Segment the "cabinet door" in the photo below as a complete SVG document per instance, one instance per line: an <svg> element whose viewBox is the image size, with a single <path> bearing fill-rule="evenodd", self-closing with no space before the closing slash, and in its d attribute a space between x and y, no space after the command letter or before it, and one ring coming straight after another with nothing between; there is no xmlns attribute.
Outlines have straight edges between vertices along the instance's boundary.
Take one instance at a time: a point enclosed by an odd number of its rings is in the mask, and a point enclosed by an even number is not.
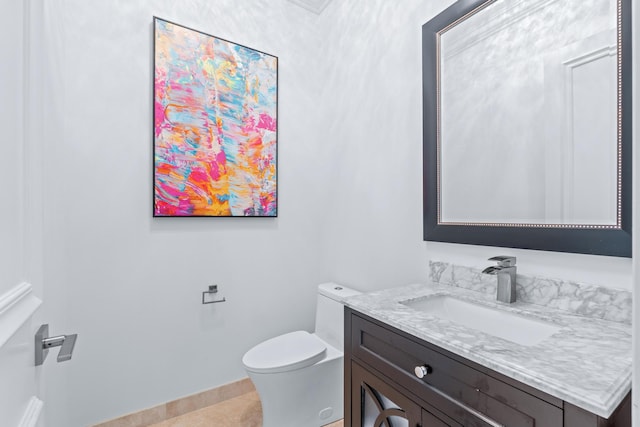
<svg viewBox="0 0 640 427"><path fill-rule="evenodd" d="M409 397L394 388L389 384L355 362L352 362L352 405L353 409L352 416L352 427L463 427L447 417L439 418L421 407ZM442 420L447 419L447 423Z"/></svg>
<svg viewBox="0 0 640 427"><path fill-rule="evenodd" d="M422 418L422 427L455 427L459 426L459 424L451 422L446 423L439 418L430 413L423 409Z"/></svg>
<svg viewBox="0 0 640 427"><path fill-rule="evenodd" d="M421 407L403 394L378 378L373 374L363 368L355 362L351 362L352 386L351 394L352 402L351 427L422 427L422 411ZM423 427L431 427L428 423ZM440 427L438 423L433 426Z"/></svg>

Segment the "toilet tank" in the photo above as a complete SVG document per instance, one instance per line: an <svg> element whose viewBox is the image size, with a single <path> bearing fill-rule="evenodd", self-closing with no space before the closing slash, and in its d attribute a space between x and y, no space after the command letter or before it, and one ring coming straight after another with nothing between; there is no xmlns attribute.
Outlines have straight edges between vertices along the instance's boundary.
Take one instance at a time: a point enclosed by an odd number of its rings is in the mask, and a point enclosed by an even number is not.
<svg viewBox="0 0 640 427"><path fill-rule="evenodd" d="M344 344L344 306L343 302L346 297L360 294L360 292L332 282L320 284L318 288L316 312L315 334L342 352Z"/></svg>

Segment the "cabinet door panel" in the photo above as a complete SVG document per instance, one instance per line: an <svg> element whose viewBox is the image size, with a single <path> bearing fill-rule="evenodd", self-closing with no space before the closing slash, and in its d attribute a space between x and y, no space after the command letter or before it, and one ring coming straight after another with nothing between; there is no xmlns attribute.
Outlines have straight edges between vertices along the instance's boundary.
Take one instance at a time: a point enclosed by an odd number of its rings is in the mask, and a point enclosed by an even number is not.
<svg viewBox="0 0 640 427"><path fill-rule="evenodd" d="M352 427L421 427L422 410L419 405L353 361L351 367L352 388L351 392L352 400Z"/></svg>
<svg viewBox="0 0 640 427"><path fill-rule="evenodd" d="M422 427L449 427L458 426L458 424L448 424L444 422L427 411L423 411L422 418Z"/></svg>

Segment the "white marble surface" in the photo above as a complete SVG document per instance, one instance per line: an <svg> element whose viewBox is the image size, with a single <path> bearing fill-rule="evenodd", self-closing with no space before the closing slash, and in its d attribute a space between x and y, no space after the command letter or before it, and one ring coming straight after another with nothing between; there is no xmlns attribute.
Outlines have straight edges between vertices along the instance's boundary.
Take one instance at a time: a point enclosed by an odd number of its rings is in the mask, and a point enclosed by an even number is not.
<svg viewBox="0 0 640 427"><path fill-rule="evenodd" d="M632 319L632 295L630 291L559 279L547 278L517 274L516 282L516 289L517 301L525 302L566 311L585 316L626 323L631 325ZM458 287L495 295L497 282L495 276L484 274L479 269L442 262L430 261L429 265L430 273L429 278L433 283Z"/></svg>
<svg viewBox="0 0 640 427"><path fill-rule="evenodd" d="M453 286L432 284L415 284L355 296L347 299L346 304L353 309L514 379L603 417L608 418L630 390L632 369L631 324L578 315L556 309L523 302L508 304L497 302L494 295ZM561 326L560 331L536 345L527 347L409 308L400 302L435 295L446 295L553 323Z"/></svg>

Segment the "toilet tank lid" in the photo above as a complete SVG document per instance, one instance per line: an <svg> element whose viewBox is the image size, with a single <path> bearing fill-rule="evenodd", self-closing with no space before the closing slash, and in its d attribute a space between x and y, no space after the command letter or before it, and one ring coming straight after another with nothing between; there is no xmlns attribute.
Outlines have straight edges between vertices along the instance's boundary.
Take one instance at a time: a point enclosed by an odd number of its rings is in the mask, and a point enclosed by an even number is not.
<svg viewBox="0 0 640 427"><path fill-rule="evenodd" d="M318 337L305 331L296 331L269 339L255 346L246 353L242 359L243 364L248 371L260 373L273 373L297 370L314 364L323 359L326 352L326 344Z"/></svg>
<svg viewBox="0 0 640 427"><path fill-rule="evenodd" d="M322 283L323 284L318 285L318 292L323 295L339 302L343 302L348 297L361 294L361 292L351 288L332 282Z"/></svg>

